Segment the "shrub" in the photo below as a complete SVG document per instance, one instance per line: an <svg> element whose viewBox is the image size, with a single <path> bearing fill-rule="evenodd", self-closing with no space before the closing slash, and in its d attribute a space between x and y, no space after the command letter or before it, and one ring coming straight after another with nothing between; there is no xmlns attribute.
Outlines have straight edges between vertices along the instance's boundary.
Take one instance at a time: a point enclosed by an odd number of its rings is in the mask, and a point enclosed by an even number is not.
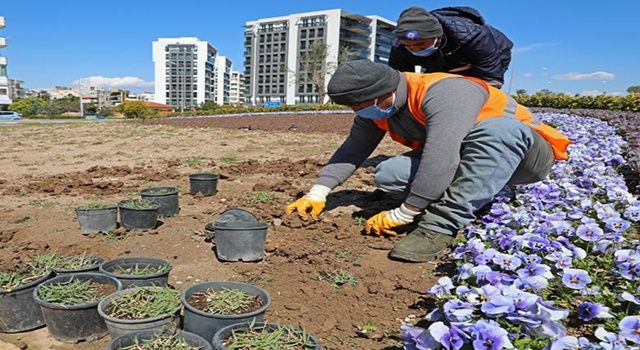
<svg viewBox="0 0 640 350"><path fill-rule="evenodd" d="M601 95L593 96L572 96L562 93L539 92L530 95L526 94L517 94L513 96L517 102L528 107L567 108L599 109L608 110L640 111L640 94L631 94L624 96Z"/></svg>
<svg viewBox="0 0 640 350"><path fill-rule="evenodd" d="M157 111L152 109L146 104L142 101L126 101L117 108L128 118L145 119L158 115Z"/></svg>

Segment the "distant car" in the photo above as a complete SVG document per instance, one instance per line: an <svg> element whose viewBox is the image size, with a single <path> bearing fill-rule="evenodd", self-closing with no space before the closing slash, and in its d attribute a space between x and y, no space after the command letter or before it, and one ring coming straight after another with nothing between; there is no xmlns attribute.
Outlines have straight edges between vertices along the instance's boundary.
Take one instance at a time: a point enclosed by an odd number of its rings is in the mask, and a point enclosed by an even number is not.
<svg viewBox="0 0 640 350"><path fill-rule="evenodd" d="M106 119L106 117L104 115L92 113L89 113L84 115L84 119L89 120L99 120Z"/></svg>
<svg viewBox="0 0 640 350"><path fill-rule="evenodd" d="M0 120L7 121L19 120L22 119L22 115L20 113L12 111L0 111Z"/></svg>

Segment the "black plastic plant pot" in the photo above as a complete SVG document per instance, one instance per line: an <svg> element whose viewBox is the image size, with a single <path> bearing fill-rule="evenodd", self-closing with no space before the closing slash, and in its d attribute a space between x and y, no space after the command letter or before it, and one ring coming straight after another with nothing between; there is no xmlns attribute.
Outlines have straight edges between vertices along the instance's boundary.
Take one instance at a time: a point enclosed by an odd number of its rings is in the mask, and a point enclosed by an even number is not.
<svg viewBox="0 0 640 350"><path fill-rule="evenodd" d="M27 331L44 326L45 322L40 306L35 301L33 297L33 290L40 284L53 276L53 271L49 271L45 274L36 280L18 287L9 291L5 290L0 290L0 333L11 333Z"/></svg>
<svg viewBox="0 0 640 350"><path fill-rule="evenodd" d="M124 201L119 203L120 217L120 221L122 226L129 230L134 230L141 231L154 229L157 225L158 211L160 205L154 202L155 206L147 208L137 208L129 207L129 201Z"/></svg>
<svg viewBox="0 0 640 350"><path fill-rule="evenodd" d="M83 234L98 233L100 232L105 233L115 229L117 224L117 206L111 206L113 207L101 208L87 208L89 209L77 208L75 211L81 230Z"/></svg>
<svg viewBox="0 0 640 350"><path fill-rule="evenodd" d="M53 269L56 275L61 275L77 273L86 272L97 272L101 264L105 262L105 259L100 257L90 256L92 257L87 257L91 260L91 264L75 269L61 269L55 268ZM82 258L79 255L78 258Z"/></svg>
<svg viewBox="0 0 640 350"><path fill-rule="evenodd" d="M165 260L148 257L129 257L116 259L105 262L100 266L99 271L106 275L117 279L121 282L123 289L136 287L155 286L167 286L169 274L172 268L171 264ZM146 267L157 269L162 267L166 267L158 272L142 275L122 271L129 269L143 269Z"/></svg>
<svg viewBox="0 0 640 350"><path fill-rule="evenodd" d="M55 277L39 285L33 292L33 298L40 306L49 332L56 340L64 342L73 343L84 340L89 341L99 339L107 334L108 330L105 322L99 314L97 308L100 300L98 300L87 303L75 305L64 305L45 301L40 298L39 292L43 286L54 283L67 282L72 279L76 279L83 282L85 281L114 286L116 291L121 289L121 284L117 279L98 273L89 272L85 273L72 274Z"/></svg>
<svg viewBox="0 0 640 350"><path fill-rule="evenodd" d="M142 198L156 202L159 205L158 212L159 217L172 217L177 215L180 209L179 206L179 190L175 187L157 187L141 190L140 194Z"/></svg>
<svg viewBox="0 0 640 350"><path fill-rule="evenodd" d="M267 232L267 224L259 222L253 213L243 209L237 208L230 208L222 213L212 222L212 226L214 235L214 241L216 245L216 252L219 260L226 261L255 261L263 259Z"/></svg>
<svg viewBox="0 0 640 350"><path fill-rule="evenodd" d="M264 290L255 286L238 282L222 281L216 281L197 284L192 286L184 291L182 295L182 303L184 307L184 319L183 326L184 330L194 333L210 341L217 331L229 325L239 323L262 322L264 318L264 315L271 302L269 294ZM199 292L203 292L209 290L222 290L225 289L236 289L261 298L263 305L260 309L250 312L242 314L224 315L208 313L198 309L191 305L188 301L191 296Z"/></svg>
<svg viewBox="0 0 640 350"><path fill-rule="evenodd" d="M171 334L161 330L148 330L146 331L141 331L133 333L127 333L112 340L108 345L107 350L119 350L131 347L142 342L156 338L156 337ZM181 338L191 347L198 350L213 350L209 342L198 335L183 331L178 331L177 336Z"/></svg>
<svg viewBox="0 0 640 350"><path fill-rule="evenodd" d="M260 330L273 331L284 326L273 323L261 323L259 322L252 325L249 323L240 323L227 326L221 329L215 333L212 343L215 349L220 350L226 350L229 348L224 345L229 339L233 332L241 332L253 329L254 330ZM307 338L307 346L299 349L313 349L318 350L322 349L319 341L313 335L306 334ZM296 330L296 333L303 334L303 330Z"/></svg>
<svg viewBox="0 0 640 350"><path fill-rule="evenodd" d="M125 289L108 296L101 301L98 306L98 312L105 321L111 336L114 339L124 334L156 329L163 330L172 330L179 329L181 305L178 305L172 312L162 315L156 317L130 320L128 319L119 319L107 314L107 308L114 299L126 294L130 294L143 289L161 289L161 287L138 287L140 288Z"/></svg>
<svg viewBox="0 0 640 350"><path fill-rule="evenodd" d="M190 193L195 196L197 193L201 193L205 196L210 196L217 193L217 186L220 175L208 173L199 173L195 174L189 175L190 185Z"/></svg>

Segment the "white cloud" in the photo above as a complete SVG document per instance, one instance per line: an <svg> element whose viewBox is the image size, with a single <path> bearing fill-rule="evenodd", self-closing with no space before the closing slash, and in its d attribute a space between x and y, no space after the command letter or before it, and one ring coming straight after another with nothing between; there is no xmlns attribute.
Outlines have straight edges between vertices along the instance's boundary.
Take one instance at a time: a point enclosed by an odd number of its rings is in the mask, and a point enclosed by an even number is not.
<svg viewBox="0 0 640 350"><path fill-rule="evenodd" d="M561 74L554 75L553 78L557 80L604 80L604 81L608 80L612 80L615 78L615 74L609 72L601 71L597 71L590 73L579 73L573 72Z"/></svg>
<svg viewBox="0 0 640 350"><path fill-rule="evenodd" d="M551 43L534 43L529 45L521 46L517 46L512 49L513 53L522 53L534 50L542 47L555 45Z"/></svg>
<svg viewBox="0 0 640 350"><path fill-rule="evenodd" d="M116 88L139 89L150 88L154 86L154 82L150 81L146 81L137 77L128 76L122 77L89 76L81 79L76 80L72 83L75 85L79 85L82 83L83 87L88 87L93 86L103 88Z"/></svg>
<svg viewBox="0 0 640 350"><path fill-rule="evenodd" d="M529 78L533 77L533 73L529 72L526 73L525 74L524 72L523 77L528 78Z"/></svg>
<svg viewBox="0 0 640 350"><path fill-rule="evenodd" d="M620 92L609 92L597 90L584 90L586 91L582 91L577 95L586 96L592 96L605 95L618 96L622 96L626 95L626 93Z"/></svg>

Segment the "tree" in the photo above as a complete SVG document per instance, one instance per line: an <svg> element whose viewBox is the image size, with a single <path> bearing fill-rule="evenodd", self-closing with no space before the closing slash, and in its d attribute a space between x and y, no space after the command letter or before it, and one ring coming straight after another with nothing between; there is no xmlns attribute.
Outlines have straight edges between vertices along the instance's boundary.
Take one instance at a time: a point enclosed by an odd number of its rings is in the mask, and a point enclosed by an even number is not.
<svg viewBox="0 0 640 350"><path fill-rule="evenodd" d="M206 100L208 101L203 102L200 107L200 110L204 110L208 111L209 110L213 110L219 107L215 102L211 100Z"/></svg>
<svg viewBox="0 0 640 350"><path fill-rule="evenodd" d="M67 96L58 99L50 100L56 108L57 108L63 111L60 113L71 112L80 113L80 97L69 94Z"/></svg>
<svg viewBox="0 0 640 350"><path fill-rule="evenodd" d="M542 89L537 93L544 95L554 95L554 94L551 90L547 89Z"/></svg>
<svg viewBox="0 0 640 350"><path fill-rule="evenodd" d="M29 117L39 115L44 105L48 102L43 99L38 97L27 97L13 102L9 107L9 110L14 111L20 113L25 117Z"/></svg>
<svg viewBox="0 0 640 350"><path fill-rule="evenodd" d="M517 95L526 95L527 93L528 92L524 89L517 89L516 92Z"/></svg>
<svg viewBox="0 0 640 350"><path fill-rule="evenodd" d="M339 63L345 62L353 59L357 56L348 46L344 45L339 48L337 62L328 61L329 46L322 40L317 40L312 43L310 49L301 54L299 60L298 71L296 73L296 82L299 86L310 83L314 86L319 98L320 103L324 103L326 92L325 87L326 77L334 72Z"/></svg>
<svg viewBox="0 0 640 350"><path fill-rule="evenodd" d="M154 115L155 111L150 108L147 104L142 101L126 101L119 106L119 107L123 114L128 118L147 118Z"/></svg>
<svg viewBox="0 0 640 350"><path fill-rule="evenodd" d="M634 86L631 86L627 88L627 92L631 94L632 93L640 93L640 86L638 85Z"/></svg>

